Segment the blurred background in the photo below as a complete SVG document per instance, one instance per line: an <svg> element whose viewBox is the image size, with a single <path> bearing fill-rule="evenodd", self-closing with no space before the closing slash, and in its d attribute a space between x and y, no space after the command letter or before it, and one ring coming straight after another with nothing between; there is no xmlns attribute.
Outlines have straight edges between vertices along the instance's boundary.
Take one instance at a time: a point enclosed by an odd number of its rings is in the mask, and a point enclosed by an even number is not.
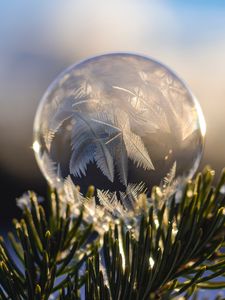
<svg viewBox="0 0 225 300"><path fill-rule="evenodd" d="M188 83L201 104L207 123L207 136L204 157L201 165L209 164L219 172L225 164L225 16L225 1L184 1L168 0L164 1L134 0L84 0L62 1L22 1L0 1L0 196L0 232L10 223L10 219L18 214L15 205L15 199L30 188L43 195L46 190L46 184L38 168L31 148L32 142L32 131L34 115L40 99L48 86L52 81L63 69L76 62L87 57L111 51L126 51L135 52L153 57L171 67Z"/></svg>

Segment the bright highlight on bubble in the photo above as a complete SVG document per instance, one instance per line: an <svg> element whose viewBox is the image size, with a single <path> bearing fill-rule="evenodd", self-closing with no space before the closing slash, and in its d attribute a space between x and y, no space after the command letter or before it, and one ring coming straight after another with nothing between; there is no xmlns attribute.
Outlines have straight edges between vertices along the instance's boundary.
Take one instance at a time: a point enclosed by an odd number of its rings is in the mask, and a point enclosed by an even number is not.
<svg viewBox="0 0 225 300"><path fill-rule="evenodd" d="M135 185L150 188L154 185L161 185L162 189L180 178L189 178L193 176L199 164L203 148L203 140L206 130L204 118L199 104L182 80L169 69L163 65L149 58L137 55L117 53L99 56L84 61L71 67L62 73L49 87L40 103L35 119L33 148L40 168L50 184L54 186L70 177L73 183L80 186L82 192L86 192L88 185L94 185L102 199L109 197L103 191L115 192L123 200L130 188L135 191Z"/></svg>
<svg viewBox="0 0 225 300"><path fill-rule="evenodd" d="M33 149L35 153L39 153L41 147L39 143L36 141L34 141L32 146L32 150Z"/></svg>

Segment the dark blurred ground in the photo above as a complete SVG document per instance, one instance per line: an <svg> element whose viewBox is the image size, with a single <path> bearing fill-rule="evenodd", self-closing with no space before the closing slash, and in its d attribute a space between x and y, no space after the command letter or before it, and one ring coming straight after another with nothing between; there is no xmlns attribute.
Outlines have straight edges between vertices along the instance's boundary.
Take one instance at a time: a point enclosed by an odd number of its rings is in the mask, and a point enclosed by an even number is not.
<svg viewBox="0 0 225 300"><path fill-rule="evenodd" d="M187 82L199 100L206 118L207 126L207 133L205 153L201 166L209 164L219 172L225 164L225 141L224 137L225 121L225 1L140 1L136 0L124 1L115 0L109 1L90 0L62 1L49 1L42 5L39 1L27 1L1 1L0 6L0 196L0 228L5 227L18 212L15 207L15 198L19 196L24 192L31 189L43 195L46 190L46 184L38 169L31 149L33 120L38 103L47 87L60 71L81 59L105 52L120 51L138 52L155 58L171 67Z"/></svg>

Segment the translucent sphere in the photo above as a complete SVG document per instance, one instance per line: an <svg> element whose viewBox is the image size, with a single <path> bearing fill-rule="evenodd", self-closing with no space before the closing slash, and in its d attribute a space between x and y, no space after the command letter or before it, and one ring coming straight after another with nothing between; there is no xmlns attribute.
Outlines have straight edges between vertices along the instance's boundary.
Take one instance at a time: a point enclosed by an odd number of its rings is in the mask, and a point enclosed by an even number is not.
<svg viewBox="0 0 225 300"><path fill-rule="evenodd" d="M74 65L59 75L47 90L42 99L38 108L34 125L34 141L33 146L39 166L49 183L54 186L64 181L69 175L75 185L79 185L83 194L89 185L93 185L99 189L119 192L125 191L128 185L143 182L147 188L160 184L165 177L167 180L192 177L199 164L203 148L203 139L205 132L205 125L204 118L198 103L190 91L180 78L164 65L152 59L138 55L115 53L95 57Z"/></svg>

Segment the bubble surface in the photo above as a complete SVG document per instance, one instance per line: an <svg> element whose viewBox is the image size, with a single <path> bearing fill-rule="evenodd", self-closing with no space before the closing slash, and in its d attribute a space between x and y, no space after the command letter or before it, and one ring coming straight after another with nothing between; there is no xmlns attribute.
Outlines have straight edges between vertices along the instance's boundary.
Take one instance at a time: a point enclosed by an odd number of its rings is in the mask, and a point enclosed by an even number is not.
<svg viewBox="0 0 225 300"><path fill-rule="evenodd" d="M93 185L99 189L120 192L125 191L129 185L143 183L148 188L166 181L192 177L198 167L202 153L205 130L205 121L199 104L185 84L168 68L155 60L138 55L117 53L104 55L92 58L72 66L61 74L57 78L48 88L39 105L35 119L33 148L40 168L50 185L55 186L70 176L74 184L79 185L83 194L89 185Z"/></svg>

